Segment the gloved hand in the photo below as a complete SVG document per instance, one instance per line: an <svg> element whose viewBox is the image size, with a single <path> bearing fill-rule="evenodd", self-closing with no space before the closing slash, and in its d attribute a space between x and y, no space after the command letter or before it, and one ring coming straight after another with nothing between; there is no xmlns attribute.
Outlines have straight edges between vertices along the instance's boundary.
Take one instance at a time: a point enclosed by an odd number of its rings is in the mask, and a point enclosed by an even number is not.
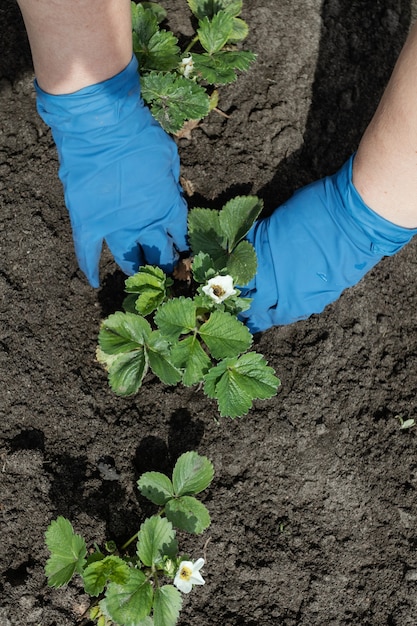
<svg viewBox="0 0 417 626"><path fill-rule="evenodd" d="M171 270L179 252L186 249L186 230L187 210L179 183L179 160L175 143L162 129L144 105L140 95L140 86L136 60L134 56L129 65L120 73L110 79L68 95L51 95L44 92L35 81L38 111L43 120L50 126L57 147L60 164L59 175L64 187L65 200L71 219L75 249L79 264L92 286L99 287L99 260L104 238L117 263L126 274L133 274L144 261Z"/></svg>
<svg viewBox="0 0 417 626"><path fill-rule="evenodd" d="M262 331L274 325L283 325L307 318L312 314L322 312L326 305L337 299L344 289L355 284L384 256L396 253L417 233L417 229L409 229L398 226L378 215L363 202L352 182L352 171L353 155L337 173L305 187L297 192L268 218L257 222L249 233L248 238L254 246L258 257L258 270L254 279L242 289L242 296L254 298L251 308L240 315L252 332Z"/></svg>

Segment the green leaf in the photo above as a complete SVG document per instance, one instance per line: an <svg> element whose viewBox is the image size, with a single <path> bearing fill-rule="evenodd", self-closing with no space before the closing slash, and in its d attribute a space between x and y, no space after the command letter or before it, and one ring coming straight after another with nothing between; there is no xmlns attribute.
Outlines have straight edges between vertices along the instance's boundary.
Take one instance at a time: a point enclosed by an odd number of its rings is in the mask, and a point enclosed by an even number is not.
<svg viewBox="0 0 417 626"><path fill-rule="evenodd" d="M226 311L233 315L237 316L240 313L249 309L253 300L252 298L246 298L238 296L234 296L229 298L223 302Z"/></svg>
<svg viewBox="0 0 417 626"><path fill-rule="evenodd" d="M218 107L219 99L219 91L216 89L214 89L210 95L209 100L210 98L210 111L211 111Z"/></svg>
<svg viewBox="0 0 417 626"><path fill-rule="evenodd" d="M134 626L155 626L154 620L151 616L147 616L142 620L135 622ZM105 624L107 623L99 624L98 622L97 626L112 626L112 624ZM104 615L104 610L103 613Z"/></svg>
<svg viewBox="0 0 417 626"><path fill-rule="evenodd" d="M108 581L123 585L129 578L129 565L120 558L116 556L110 555L101 560L90 563L85 569L83 574L84 588L87 594L94 596L100 595L103 591Z"/></svg>
<svg viewBox="0 0 417 626"><path fill-rule="evenodd" d="M175 365L179 368L183 369L182 382L185 386L191 386L203 380L204 376L208 371L211 366L211 360L203 349L197 337L193 335L187 337L175 344L172 350L172 358Z"/></svg>
<svg viewBox="0 0 417 626"><path fill-rule="evenodd" d="M242 10L242 0L187 0L189 6L194 15L199 19L206 17L211 18L217 13L222 10L234 17L239 15Z"/></svg>
<svg viewBox="0 0 417 626"><path fill-rule="evenodd" d="M220 228L220 217L218 211L202 208L193 208L188 215L188 234L190 247L194 256L201 252L216 260L219 256L224 255L226 244L225 238L222 234Z"/></svg>
<svg viewBox="0 0 417 626"><path fill-rule="evenodd" d="M152 2L141 2L142 7L152 12L157 20L158 23L161 23L167 16L167 12L164 7L159 4L160 3Z"/></svg>
<svg viewBox="0 0 417 626"><path fill-rule="evenodd" d="M171 521L174 526L181 530L195 534L201 534L210 524L210 516L208 511L204 504L199 501L195 498L191 496L183 496L179 498L171 500L166 504L165 511L166 517Z"/></svg>
<svg viewBox="0 0 417 626"><path fill-rule="evenodd" d="M142 87L142 96L147 104L149 104L153 115L167 132L176 133L181 129L185 121L191 119L201 119L209 113L209 98L203 87L184 77L162 72L150 72L142 77L141 81Z"/></svg>
<svg viewBox="0 0 417 626"><path fill-rule="evenodd" d="M164 556L172 557L176 555L178 547L175 537L175 532L170 521L157 515L146 519L141 526L138 536L137 549L137 555L145 566L150 567L162 563Z"/></svg>
<svg viewBox="0 0 417 626"><path fill-rule="evenodd" d="M257 258L255 250L253 246L249 241L243 240L236 247L227 259L226 272L233 277L234 284L244 286L255 276L257 268Z"/></svg>
<svg viewBox="0 0 417 626"><path fill-rule="evenodd" d="M155 590L153 615L155 626L174 626L177 622L182 605L182 600L180 592L172 585L165 585Z"/></svg>
<svg viewBox="0 0 417 626"><path fill-rule="evenodd" d="M199 22L199 28L196 29L199 36L200 43L205 50L211 55L221 50L225 45L233 32L233 17L224 11L219 11L210 19L207 17L202 18Z"/></svg>
<svg viewBox="0 0 417 626"><path fill-rule="evenodd" d="M171 480L165 475L159 472L144 472L137 482L138 487L142 495L154 503L160 506L165 505L168 500L174 497L174 489Z"/></svg>
<svg viewBox="0 0 417 626"><path fill-rule="evenodd" d="M196 305L197 309L197 316L201 316L202 319L208 317L206 314L217 310L225 310L224 306L224 302L219 304L215 302L212 298L204 293L200 287L194 297L194 301ZM216 276L218 273L216 270L212 276ZM224 274L227 273L225 269Z"/></svg>
<svg viewBox="0 0 417 626"><path fill-rule="evenodd" d="M136 393L141 386L144 378L148 370L148 361L144 346L139 346L137 349L125 354L111 355L109 356L98 349L96 353L98 361L104 364L108 370L108 378L111 389L118 395L123 396L128 396Z"/></svg>
<svg viewBox="0 0 417 626"><path fill-rule="evenodd" d="M143 318L138 315L119 311L111 315L105 320L101 324L98 341L101 350L108 355L113 355L128 352L142 347L151 330L149 323Z"/></svg>
<svg viewBox="0 0 417 626"><path fill-rule="evenodd" d="M125 290L129 293L141 293L145 287L152 287L156 289L165 289L165 285L168 278L161 268L150 265L146 265L140 267L137 273L127 278L125 282Z"/></svg>
<svg viewBox="0 0 417 626"><path fill-rule="evenodd" d="M238 243L245 237L261 212L263 207L263 202L255 196L237 196L225 204L220 212L219 218L221 230L227 236L227 248L229 252L233 250Z"/></svg>
<svg viewBox="0 0 417 626"><path fill-rule="evenodd" d="M137 315L136 302L137 298L137 294L129 293L124 299L122 305L124 312L128 312Z"/></svg>
<svg viewBox="0 0 417 626"><path fill-rule="evenodd" d="M200 252L193 257L192 267L193 279L199 283L205 283L216 274L213 268L214 263L210 256L204 252Z"/></svg>
<svg viewBox="0 0 417 626"><path fill-rule="evenodd" d="M222 417L228 416L234 418L247 414L252 405L254 399L266 399L276 395L280 382L272 368L268 366L262 355L254 352L250 352L238 358L230 358L220 362L217 366L213 367L205 377L204 393L211 398L217 398L220 413Z"/></svg>
<svg viewBox="0 0 417 626"><path fill-rule="evenodd" d="M235 17L233 20L233 30L231 35L227 43L236 43L241 41L245 39L249 32L249 28L246 22L240 18Z"/></svg>
<svg viewBox="0 0 417 626"><path fill-rule="evenodd" d="M222 359L226 357L236 356L249 348L252 342L252 335L245 325L233 316L228 313L221 311L214 311L208 320L200 328L198 332L209 349L212 356L216 359Z"/></svg>
<svg viewBox="0 0 417 626"><path fill-rule="evenodd" d="M237 79L236 70L246 71L252 62L256 59L256 55L247 51L220 51L212 55L204 53L200 54L193 53L194 69L205 80L211 84L225 84L233 82Z"/></svg>
<svg viewBox="0 0 417 626"><path fill-rule="evenodd" d="M138 294L135 306L136 310L143 316L149 315L162 303L166 296L167 287L173 283L160 268L148 265L140 267L138 272L134 275L128 278L125 282L125 290L131 294Z"/></svg>
<svg viewBox="0 0 417 626"><path fill-rule="evenodd" d="M233 68L233 69L241 71L247 71L252 63L256 60L257 56L255 53L249 51L241 50L225 50L217 53L225 67Z"/></svg>
<svg viewBox="0 0 417 626"><path fill-rule="evenodd" d="M214 469L212 464L208 458L199 455L194 451L188 451L179 457L175 465L173 472L173 485L176 496L193 495L198 494L209 486L214 476Z"/></svg>
<svg viewBox="0 0 417 626"><path fill-rule="evenodd" d="M174 385L180 381L182 377L182 372L174 365L169 342L163 337L159 331L153 331L148 340L146 345L149 364L152 370L160 379L164 383L168 385Z"/></svg>
<svg viewBox="0 0 417 626"><path fill-rule="evenodd" d="M141 71L149 70L164 71L174 70L178 65L180 61L180 49L177 44L178 40L172 33L164 30L160 30L151 37L146 46L133 34L133 49L137 57Z"/></svg>
<svg viewBox="0 0 417 626"><path fill-rule="evenodd" d="M156 16L153 11L148 10L142 3L136 4L135 2L131 2L131 13L132 27L133 31L137 36L140 41L149 41L153 34L158 31L158 21Z"/></svg>
<svg viewBox="0 0 417 626"><path fill-rule="evenodd" d="M154 321L164 336L169 340L174 341L182 334L194 332L196 325L196 308L194 302L190 299L182 296L169 301L162 305L155 315Z"/></svg>
<svg viewBox="0 0 417 626"><path fill-rule="evenodd" d="M99 561L105 558L105 554L104 554L100 552L98 547L96 546L95 546L97 551L95 551L92 553L88 554L86 561L86 565L88 566L89 564L94 562Z"/></svg>
<svg viewBox="0 0 417 626"><path fill-rule="evenodd" d="M102 324L99 335L99 347L97 351L97 360L105 365L108 371L109 384L116 394L123 396L131 395L137 392L140 387L148 369L148 359L145 346L151 335L151 328L148 322L141 316L130 313L118 312L108 317Z"/></svg>
<svg viewBox="0 0 417 626"><path fill-rule="evenodd" d="M135 308L141 315L145 316L149 315L158 308L159 305L164 301L165 295L164 291L148 288L137 298L135 304Z"/></svg>
<svg viewBox="0 0 417 626"><path fill-rule="evenodd" d="M51 522L45 534L46 544L51 554L45 565L45 572L48 579L48 585L52 587L60 587L68 583L75 572L81 574L86 561L85 557L87 553L85 541L80 535L74 533L72 525L66 518L59 516L57 519Z"/></svg>
<svg viewBox="0 0 417 626"><path fill-rule="evenodd" d="M122 585L114 583L109 584L104 602L100 602L100 607L105 615L118 624L123 624L123 626L136 626L150 614L153 600L153 590L145 575L142 571L131 568L129 570L129 577L126 583Z"/></svg>
<svg viewBox="0 0 417 626"><path fill-rule="evenodd" d="M205 53L201 54L193 53L194 68L196 73L209 84L218 85L227 84L233 82L238 78L233 68L224 64L221 53L218 53L211 55Z"/></svg>
<svg viewBox="0 0 417 626"><path fill-rule="evenodd" d="M180 60L179 54L181 49L177 46L178 40L172 33L164 30L159 30L157 13L139 4L132 8L132 25L133 31L132 35L133 49L137 57L141 71L150 70L169 71L176 68Z"/></svg>

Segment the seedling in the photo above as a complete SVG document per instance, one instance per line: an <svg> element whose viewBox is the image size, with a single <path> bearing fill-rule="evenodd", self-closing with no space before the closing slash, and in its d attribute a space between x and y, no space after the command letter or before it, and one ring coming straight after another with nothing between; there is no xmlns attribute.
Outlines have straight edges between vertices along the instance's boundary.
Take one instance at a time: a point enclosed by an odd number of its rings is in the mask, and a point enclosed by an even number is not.
<svg viewBox="0 0 417 626"><path fill-rule="evenodd" d="M97 621L98 626L173 626L177 623L182 603L181 593L189 593L194 585L201 585L205 583L200 571L206 562L201 557L194 563L186 556L180 556L175 529L200 535L210 524L210 515L204 504L194 497L210 485L214 472L212 463L206 458L192 451L185 453L177 460L171 479L160 472L145 472L137 482L141 494L159 507L159 513L147 518L142 524L139 531L118 550L114 542L107 542L102 552L96 545L92 551L88 551L84 539L74 532L71 522L62 516L51 522L45 535L50 555L45 567L49 587L61 587L67 584L75 574L80 576L86 593L93 598L99 598L90 609L90 618ZM136 550L133 555L128 551L128 547L136 541Z"/></svg>
<svg viewBox="0 0 417 626"><path fill-rule="evenodd" d="M149 369L166 384L175 385L180 382L186 386L202 384L204 392L208 397L217 400L220 415L233 418L248 414L254 399L268 399L276 394L280 382L261 354L251 351L253 338L249 330L239 319L239 315L250 307L251 298L241 297L241 291L236 285L244 286L255 276L257 266L256 253L251 243L245 237L262 209L262 203L256 196L243 196L229 200L220 211L200 208L190 210L188 221L189 242L192 253L190 296L176 296L174 281L159 268L152 266L141 267L138 273L126 280L126 290L129 294L124 303L124 312L120 311L108 317L101 325L97 358L108 370L109 384L118 396L128 396L138 392Z"/></svg>
<svg viewBox="0 0 417 626"><path fill-rule="evenodd" d="M167 31L160 26L166 19L166 11L160 4L152 2L132 3L133 48L139 62L143 98L154 116L167 132L175 134L181 129L186 121L203 119L218 103L218 86L237 80L237 71L247 71L256 57L255 53L239 49L241 41L245 39L248 33L248 26L239 16L242 10L243 0L186 0L197 24L195 35L181 48L178 40L172 32Z"/></svg>
<svg viewBox="0 0 417 626"><path fill-rule="evenodd" d="M405 430L406 430L410 429L416 425L416 421L412 418L404 420L402 416L396 414L396 418L399 420L400 424L400 429Z"/></svg>

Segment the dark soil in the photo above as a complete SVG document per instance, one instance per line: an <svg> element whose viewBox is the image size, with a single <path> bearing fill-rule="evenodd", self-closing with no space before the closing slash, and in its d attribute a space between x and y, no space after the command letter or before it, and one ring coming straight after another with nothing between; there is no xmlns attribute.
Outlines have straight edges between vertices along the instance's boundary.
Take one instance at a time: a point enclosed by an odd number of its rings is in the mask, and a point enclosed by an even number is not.
<svg viewBox="0 0 417 626"><path fill-rule="evenodd" d="M57 173L57 157L50 134L36 114L30 56L20 15L13 0L2 0L0 7L0 181L1 411L2 420L0 626L74 626L88 604L78 582L58 591L47 588L43 567L47 556L43 532L56 515L66 515L90 544L112 538L119 542L133 534L151 509L137 494L135 480L145 470L170 471L178 455L194 449L212 459L217 474L204 499L213 519L209 532L181 544L195 559L202 555L207 538L205 577L207 584L185 598L180 626L365 625L415 626L417 622L417 483L416 430L401 431L398 416L417 419L416 240L395 257L383 260L363 281L320 315L291 326L271 329L259 338L258 347L283 380L278 397L260 403L245 419L216 421L216 406L199 391L166 387L149 377L139 397L120 400L108 388L105 374L94 358L99 320L119 307L124 279L107 253L102 260L102 289L93 291L76 266L68 217ZM355 148L375 108L410 25L417 14L417 0L245 0L244 15L252 29L246 46L260 55L250 72L221 92L220 106L230 119L213 113L189 139L179 141L184 175L196 188L190 204L217 207L237 193L259 193L269 211L304 183L336 170ZM187 35L191 27L185 0L170 0L171 28Z"/></svg>

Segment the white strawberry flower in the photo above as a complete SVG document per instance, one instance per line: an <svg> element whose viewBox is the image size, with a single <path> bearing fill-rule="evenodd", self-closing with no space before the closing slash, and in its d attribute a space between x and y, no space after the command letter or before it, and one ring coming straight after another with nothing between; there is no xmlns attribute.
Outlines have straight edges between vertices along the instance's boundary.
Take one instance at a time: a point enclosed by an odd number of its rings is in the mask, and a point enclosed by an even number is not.
<svg viewBox="0 0 417 626"><path fill-rule="evenodd" d="M182 64L181 70L185 78L189 78L194 68L194 64L193 59L191 53L189 56L185 57L181 60L181 66Z"/></svg>
<svg viewBox="0 0 417 626"><path fill-rule="evenodd" d="M203 558L199 558L195 563L188 561L182 561L176 574L174 580L174 585L182 592L188 594L192 589L192 585L204 585L205 582L200 573L200 569L204 566L205 562Z"/></svg>
<svg viewBox="0 0 417 626"><path fill-rule="evenodd" d="M222 276L219 275L215 277L208 280L207 284L202 288L203 292L211 298L218 304L222 303L226 299L236 294L237 292L233 287L233 280L230 275Z"/></svg>

